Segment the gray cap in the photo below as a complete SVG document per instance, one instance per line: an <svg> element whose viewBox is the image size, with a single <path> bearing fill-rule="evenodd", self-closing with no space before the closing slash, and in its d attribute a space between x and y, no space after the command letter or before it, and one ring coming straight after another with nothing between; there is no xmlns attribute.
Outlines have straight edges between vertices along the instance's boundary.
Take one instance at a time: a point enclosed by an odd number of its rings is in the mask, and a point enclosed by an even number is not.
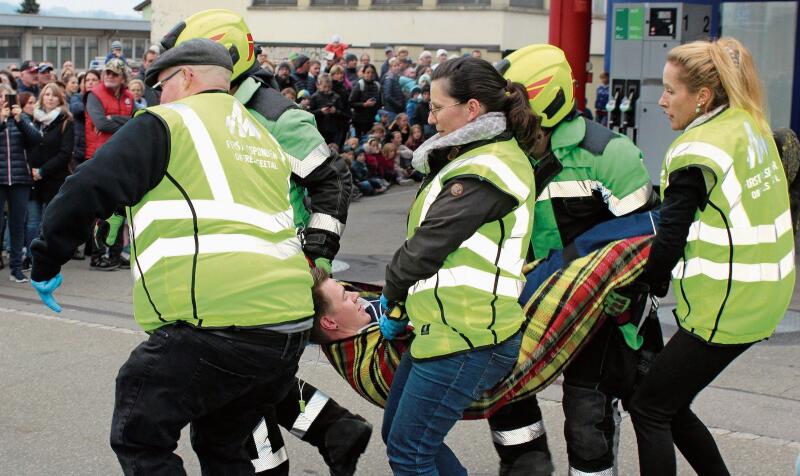
<svg viewBox="0 0 800 476"><path fill-rule="evenodd" d="M145 83L151 87L158 82L158 74L172 66L193 65L210 65L223 67L233 72L233 67L230 53L220 44L206 38L195 38L182 43L178 46L168 50L160 55L146 71Z"/></svg>

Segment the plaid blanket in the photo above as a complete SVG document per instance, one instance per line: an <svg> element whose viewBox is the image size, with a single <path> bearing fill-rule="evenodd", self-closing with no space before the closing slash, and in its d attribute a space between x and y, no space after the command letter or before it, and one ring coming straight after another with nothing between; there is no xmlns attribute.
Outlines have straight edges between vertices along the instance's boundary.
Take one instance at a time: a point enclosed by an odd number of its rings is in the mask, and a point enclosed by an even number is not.
<svg viewBox="0 0 800 476"><path fill-rule="evenodd" d="M520 399L542 390L555 380L578 353L605 317L602 311L603 300L612 289L630 282L641 272L648 256L651 242L649 235L612 242L598 250L575 260L545 280L532 296L524 307L526 318L520 356L513 370L502 382L471 404L464 414L465 419L486 419L508 402ZM386 341L376 325L351 338L320 346L335 369L362 397L381 408L385 405L395 370L403 353L409 348L410 340ZM349 284L350 288L360 291L365 298L376 298L380 292L380 287L365 285Z"/></svg>

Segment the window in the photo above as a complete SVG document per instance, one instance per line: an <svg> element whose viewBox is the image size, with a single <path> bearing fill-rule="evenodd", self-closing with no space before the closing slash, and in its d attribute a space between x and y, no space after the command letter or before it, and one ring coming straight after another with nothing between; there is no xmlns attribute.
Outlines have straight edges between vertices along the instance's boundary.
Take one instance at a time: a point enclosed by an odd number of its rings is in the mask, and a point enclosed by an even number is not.
<svg viewBox="0 0 800 476"><path fill-rule="evenodd" d="M59 61L55 64L56 68L60 68L62 64L66 61L72 61L73 57L72 48L72 37L60 37L59 40L59 44L60 56Z"/></svg>
<svg viewBox="0 0 800 476"><path fill-rule="evenodd" d="M86 39L81 37L75 37L74 40L74 49L73 62L75 66L76 70L80 70L85 69L87 65L86 54Z"/></svg>
<svg viewBox="0 0 800 476"><path fill-rule="evenodd" d="M56 37L45 37L45 52L44 61L50 62L57 65L58 57L58 42Z"/></svg>
<svg viewBox="0 0 800 476"><path fill-rule="evenodd" d="M123 54L128 60L135 59L133 48L133 40L130 38L122 38L121 40L123 49L122 50Z"/></svg>
<svg viewBox="0 0 800 476"><path fill-rule="evenodd" d="M133 38L133 49L132 58L138 61L143 57L145 49L145 39L141 38Z"/></svg>
<svg viewBox="0 0 800 476"><path fill-rule="evenodd" d="M43 43L43 37L33 37L32 44L32 60L38 63L39 62L43 61L44 56Z"/></svg>
<svg viewBox="0 0 800 476"><path fill-rule="evenodd" d="M21 39L18 37L0 37L0 58L7 59L17 59L21 58Z"/></svg>
<svg viewBox="0 0 800 476"><path fill-rule="evenodd" d="M89 62L95 59L98 55L98 43L97 38L87 38L87 57ZM88 68L88 63L87 66Z"/></svg>
<svg viewBox="0 0 800 476"><path fill-rule="evenodd" d="M465 6L476 5L485 6L490 4L490 0L438 0L438 5L450 5Z"/></svg>
<svg viewBox="0 0 800 476"><path fill-rule="evenodd" d="M514 7L527 8L544 9L544 0L510 0L510 6Z"/></svg>
<svg viewBox="0 0 800 476"><path fill-rule="evenodd" d="M254 6L297 6L297 0L254 0L253 3Z"/></svg>
<svg viewBox="0 0 800 476"><path fill-rule="evenodd" d="M422 0L372 0L372 5L378 6L387 5L422 5Z"/></svg>
<svg viewBox="0 0 800 476"><path fill-rule="evenodd" d="M311 5L314 6L358 6L358 0L311 0Z"/></svg>

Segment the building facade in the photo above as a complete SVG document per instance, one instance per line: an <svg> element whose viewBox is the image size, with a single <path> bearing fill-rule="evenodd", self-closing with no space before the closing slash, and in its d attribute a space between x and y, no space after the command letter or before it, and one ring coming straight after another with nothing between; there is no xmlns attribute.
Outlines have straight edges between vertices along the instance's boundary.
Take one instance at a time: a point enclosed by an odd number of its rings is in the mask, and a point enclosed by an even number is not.
<svg viewBox="0 0 800 476"><path fill-rule="evenodd" d="M94 59L104 58L110 50L111 41L122 41L123 51L132 64L136 64L150 44L150 22L143 20L131 20L91 18L57 17L21 14L2 14L0 18L0 69L11 63L18 64L24 60L33 60L37 62L49 62L58 68L67 60L73 61L77 70L88 69Z"/></svg>

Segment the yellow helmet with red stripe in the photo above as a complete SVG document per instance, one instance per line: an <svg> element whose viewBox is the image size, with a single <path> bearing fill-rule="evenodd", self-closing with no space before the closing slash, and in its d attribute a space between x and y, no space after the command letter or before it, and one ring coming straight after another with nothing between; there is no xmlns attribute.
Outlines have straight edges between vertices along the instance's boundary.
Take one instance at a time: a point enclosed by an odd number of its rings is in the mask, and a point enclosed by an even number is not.
<svg viewBox="0 0 800 476"><path fill-rule="evenodd" d="M178 24L162 38L161 45L166 51L188 40L196 38L207 38L219 43L226 47L230 53L233 65L232 81L248 71L255 65L256 58L253 38L248 27L241 15L226 9L211 9L196 13Z"/></svg>
<svg viewBox="0 0 800 476"><path fill-rule="evenodd" d="M529 103L533 111L542 118L542 127L553 127L572 111L574 107L574 83L570 66L563 51L557 47L547 44L533 44L517 50L500 61L497 65L497 69L506 79L525 85L528 92Z"/></svg>

